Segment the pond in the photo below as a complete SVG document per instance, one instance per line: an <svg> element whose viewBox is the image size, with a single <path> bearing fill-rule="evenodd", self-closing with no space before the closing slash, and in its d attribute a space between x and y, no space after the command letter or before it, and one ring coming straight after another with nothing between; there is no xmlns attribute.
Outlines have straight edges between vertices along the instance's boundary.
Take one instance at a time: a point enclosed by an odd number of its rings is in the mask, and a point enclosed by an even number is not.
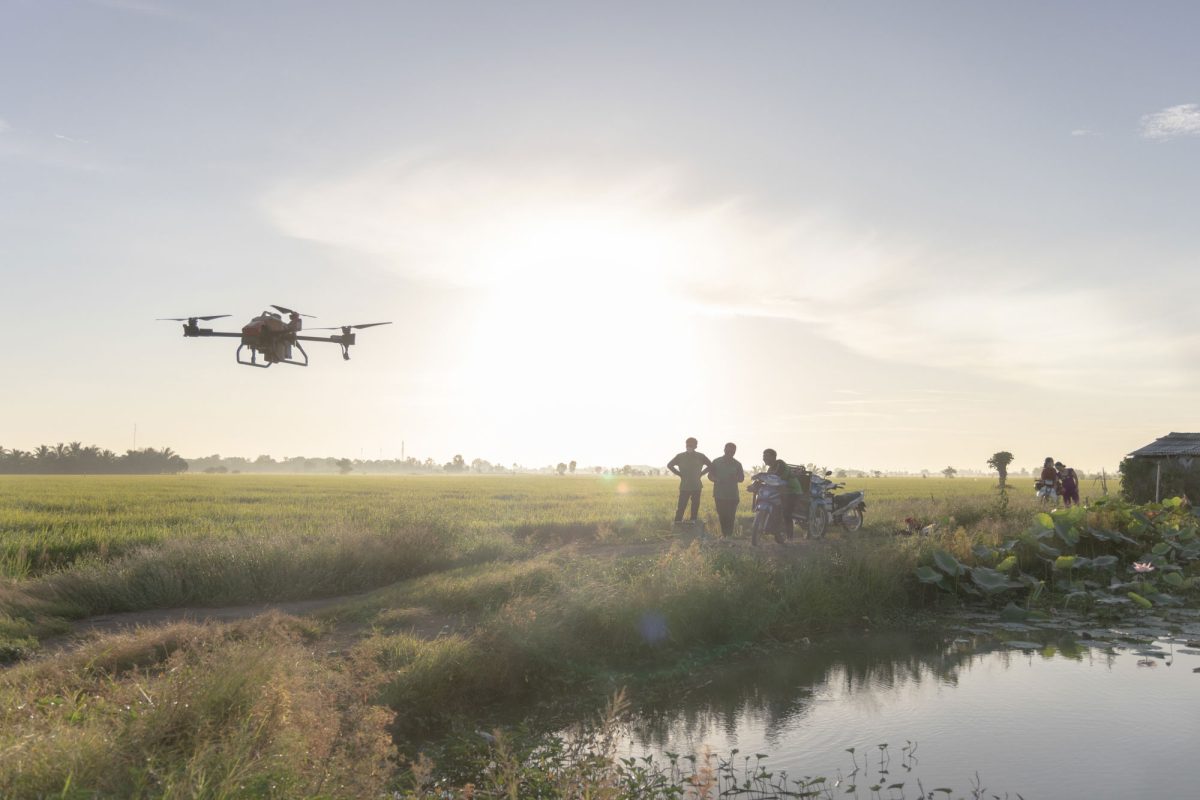
<svg viewBox="0 0 1200 800"><path fill-rule="evenodd" d="M1186 610L1160 616L1147 616L1127 626L1091 627L1083 621L1000 621L993 618L966 619L940 634L858 634L749 658L699 679L700 686L680 690L654 706L639 708L621 756L699 753L707 749L739 766L755 764L758 753L775 776L826 776L833 796L916 797L918 778L926 791L951 786L955 797L970 796L977 772L988 794L1023 798L1168 797L1198 796L1200 789L1191 761L1200 738L1200 615ZM886 789L901 782L905 789Z"/></svg>

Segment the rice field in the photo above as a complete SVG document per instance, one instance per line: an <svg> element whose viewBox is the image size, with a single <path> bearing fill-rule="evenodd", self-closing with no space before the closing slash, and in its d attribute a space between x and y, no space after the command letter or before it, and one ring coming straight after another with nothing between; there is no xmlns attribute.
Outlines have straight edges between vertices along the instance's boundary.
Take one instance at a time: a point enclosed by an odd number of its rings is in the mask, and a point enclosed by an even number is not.
<svg viewBox="0 0 1200 800"><path fill-rule="evenodd" d="M673 478L642 478L510 476L365 477L361 476L182 476L0 476L0 575L23 579L70 567L78 561L115 559L134 551L171 542L292 538L302 543L349 534L385 536L392 532L420 525L458 539L501 540L511 547L542 546L578 541L625 543L654 541L670 537L677 483ZM908 516L936 519L957 505L989 502L995 498L995 478L891 478L847 479L847 489L867 491L869 528L885 529ZM1011 478L1010 502L1032 505L1031 478ZM709 494L705 495L701 511L710 528L717 525ZM742 518L748 517L748 503L742 503Z"/></svg>

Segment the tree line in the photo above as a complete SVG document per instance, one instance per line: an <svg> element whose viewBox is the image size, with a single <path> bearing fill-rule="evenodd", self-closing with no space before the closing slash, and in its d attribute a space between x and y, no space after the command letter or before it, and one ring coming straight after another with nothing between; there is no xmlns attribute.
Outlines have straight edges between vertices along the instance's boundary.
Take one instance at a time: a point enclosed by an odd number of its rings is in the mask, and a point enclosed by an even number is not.
<svg viewBox="0 0 1200 800"><path fill-rule="evenodd" d="M131 449L121 454L94 446L86 446L79 442L72 442L68 444L42 445L30 451L0 447L0 474L168 474L188 471L188 463L168 447L158 450L153 448Z"/></svg>

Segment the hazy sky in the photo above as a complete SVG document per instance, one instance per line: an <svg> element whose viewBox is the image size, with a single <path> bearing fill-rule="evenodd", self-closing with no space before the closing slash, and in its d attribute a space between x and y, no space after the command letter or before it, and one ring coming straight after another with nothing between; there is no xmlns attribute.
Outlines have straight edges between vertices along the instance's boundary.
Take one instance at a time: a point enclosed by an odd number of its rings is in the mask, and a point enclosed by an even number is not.
<svg viewBox="0 0 1200 800"><path fill-rule="evenodd" d="M13 448L74 439L114 448L167 445L185 454L398 456L481 457L504 463L663 463L693 434L713 456L731 438L751 463L767 445L789 460L871 468L978 467L997 449L1014 451L1019 469L1051 455L1087 469L1115 465L1123 454L1171 430L1198 430L1200 340L1191 303L1200 291L1200 11L1193 3L980 3L178 2L167 0L0 0L0 445ZM395 320L363 333L349 363L332 347L312 346L310 368L238 368L232 340L188 340L158 317L232 312L235 327L272 302L318 315L320 325Z"/></svg>

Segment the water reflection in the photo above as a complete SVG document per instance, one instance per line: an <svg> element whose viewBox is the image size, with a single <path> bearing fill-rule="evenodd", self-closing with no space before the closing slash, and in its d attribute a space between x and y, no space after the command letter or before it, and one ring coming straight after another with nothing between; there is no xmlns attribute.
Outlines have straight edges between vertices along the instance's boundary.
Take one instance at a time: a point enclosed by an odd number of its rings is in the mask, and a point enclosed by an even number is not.
<svg viewBox="0 0 1200 800"><path fill-rule="evenodd" d="M948 686L957 686L962 672L983 656L989 656L1006 669L1013 659L1024 661L1030 657L1027 651L1013 649L993 636L954 637L894 633L839 637L820 644L748 658L716 671L698 686L655 700L643 709L632 730L635 743L660 750L673 741L698 739L714 730L733 738L749 725L761 731L767 744L777 745L782 730L794 726L815 704L833 701L849 704L865 714L883 707L906 688L931 681ZM1043 656L1116 658L1115 652L1102 653L1066 638L1038 645Z"/></svg>
<svg viewBox="0 0 1200 800"><path fill-rule="evenodd" d="M682 687L639 708L625 750L628 755L701 752L708 747L718 753L768 753L771 766L800 774L847 774L851 768L850 746L862 753L890 740L894 756L908 740L920 742L926 785L951 785L964 792L977 769L1003 790L1043 796L1107 796L1115 785L1136 792L1148 786L1182 788L1171 776L1171 763L1186 763L1188 744L1200 736L1200 710L1191 700L1200 689L1200 651L1187 649L1162 629L1073 633L1013 625L939 635L879 634L840 637L817 645L749 657L698 678L696 686ZM1063 770L1063 759L1079 752L1122 773ZM1173 736L1163 738L1160 724L1170 718ZM1182 669L1171 669L1177 658L1186 659Z"/></svg>

